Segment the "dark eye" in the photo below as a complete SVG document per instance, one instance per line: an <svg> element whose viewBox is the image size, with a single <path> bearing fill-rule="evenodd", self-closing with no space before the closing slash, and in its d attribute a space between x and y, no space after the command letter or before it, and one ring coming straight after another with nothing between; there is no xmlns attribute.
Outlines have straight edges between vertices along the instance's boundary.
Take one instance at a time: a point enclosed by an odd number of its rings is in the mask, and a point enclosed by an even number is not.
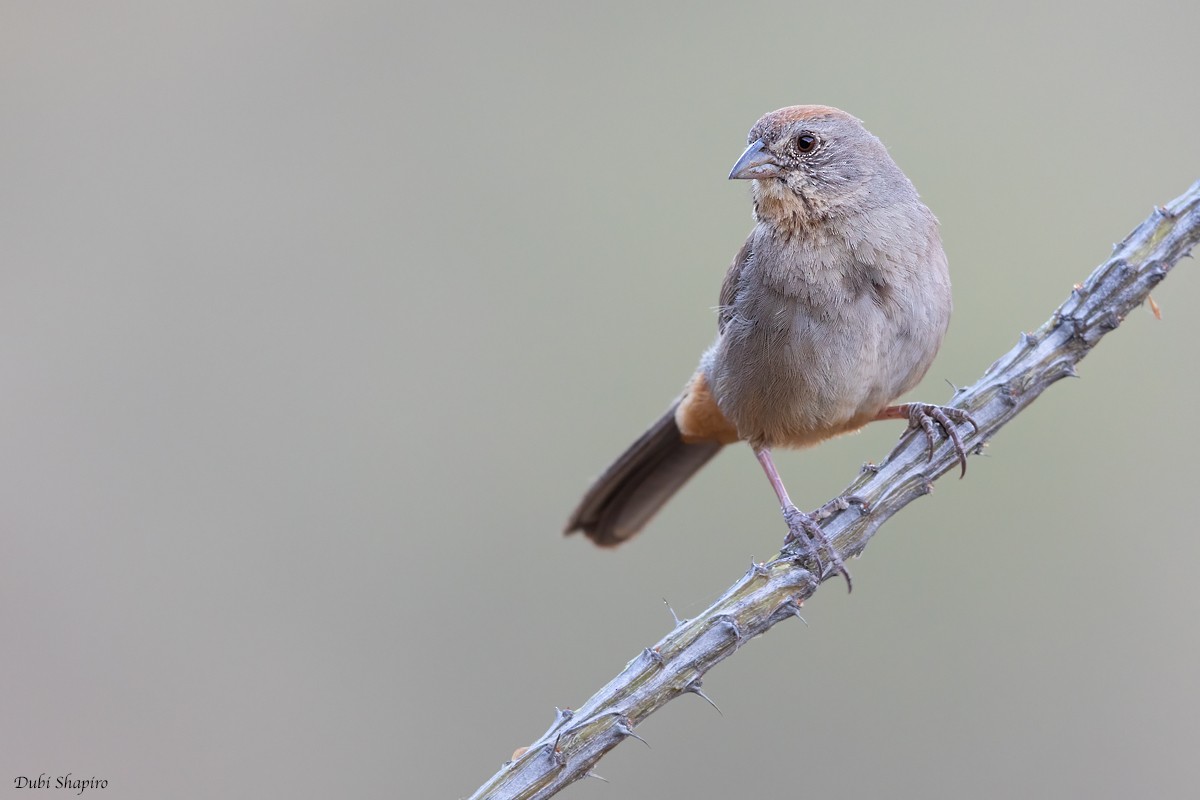
<svg viewBox="0 0 1200 800"><path fill-rule="evenodd" d="M804 153L810 152L817 146L817 138L811 134L805 133L798 136L796 140L796 145L799 152Z"/></svg>

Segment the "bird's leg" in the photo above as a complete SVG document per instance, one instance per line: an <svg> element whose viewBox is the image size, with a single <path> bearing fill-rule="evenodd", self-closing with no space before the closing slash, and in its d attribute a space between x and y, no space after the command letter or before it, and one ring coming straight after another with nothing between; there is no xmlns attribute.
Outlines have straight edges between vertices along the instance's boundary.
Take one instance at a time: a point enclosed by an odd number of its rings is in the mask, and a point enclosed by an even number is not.
<svg viewBox="0 0 1200 800"><path fill-rule="evenodd" d="M978 425L968 413L958 408L920 403L908 403L885 408L875 418L876 420L895 419L907 419L910 429L920 428L924 431L929 447L929 461L933 459L937 437L936 427L940 426L952 443L961 465L961 477L965 475L967 463L967 453L962 439L956 428L957 424L967 423L978 433Z"/></svg>
<svg viewBox="0 0 1200 800"><path fill-rule="evenodd" d="M774 464L769 448L763 447L755 449L755 454L779 500L783 517L788 526L789 530L784 542L785 546L794 541L811 540L814 544L807 554L812 555L819 575L823 577L824 573L820 558L820 544L829 550L834 571L843 576L847 583L848 591L852 589L851 577L839 553L825 535L816 519L812 516L798 509L791 500Z"/></svg>

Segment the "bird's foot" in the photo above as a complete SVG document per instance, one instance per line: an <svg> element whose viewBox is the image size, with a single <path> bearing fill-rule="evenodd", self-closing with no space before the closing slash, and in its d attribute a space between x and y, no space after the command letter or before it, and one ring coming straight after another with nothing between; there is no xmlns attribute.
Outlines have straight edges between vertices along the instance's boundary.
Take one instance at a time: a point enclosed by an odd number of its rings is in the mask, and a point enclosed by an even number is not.
<svg viewBox="0 0 1200 800"><path fill-rule="evenodd" d="M941 428L950 440L961 465L960 477L965 476L967 461L967 451L956 426L960 424L969 424L977 434L980 428L968 412L958 408L920 403L911 403L898 407L906 411L910 429L922 429L926 437L929 448L929 460L932 462L938 437L937 427Z"/></svg>
<svg viewBox="0 0 1200 800"><path fill-rule="evenodd" d="M842 575L847 583L848 592L852 590L852 579L839 553L823 532L815 515L811 515L801 511L795 506L790 504L781 510L789 529L784 541L784 547L798 541L804 546L803 555L813 558L818 578L825 578L825 569L821 559L821 551L822 547L828 550L830 563L833 573ZM827 507L822 508L819 514Z"/></svg>

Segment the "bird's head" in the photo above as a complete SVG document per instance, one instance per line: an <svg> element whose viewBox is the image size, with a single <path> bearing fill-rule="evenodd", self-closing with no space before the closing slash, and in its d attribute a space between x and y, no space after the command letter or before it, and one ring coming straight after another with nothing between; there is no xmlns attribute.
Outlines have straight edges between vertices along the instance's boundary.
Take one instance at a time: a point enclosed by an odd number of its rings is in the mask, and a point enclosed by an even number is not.
<svg viewBox="0 0 1200 800"><path fill-rule="evenodd" d="M730 172L729 179L752 179L756 212L758 219L784 224L799 223L853 212L884 198L871 196L908 183L879 140L865 129L859 120L843 111L827 106L792 106L768 113L753 126L748 137L749 145Z"/></svg>

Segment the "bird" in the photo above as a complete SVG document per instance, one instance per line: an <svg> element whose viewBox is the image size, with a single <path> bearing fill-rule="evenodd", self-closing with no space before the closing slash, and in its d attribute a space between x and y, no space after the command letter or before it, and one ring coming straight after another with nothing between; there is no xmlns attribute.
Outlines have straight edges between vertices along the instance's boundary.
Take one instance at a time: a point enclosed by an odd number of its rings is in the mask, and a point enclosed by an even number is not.
<svg viewBox="0 0 1200 800"><path fill-rule="evenodd" d="M833 503L811 513L800 511L790 498L772 458L773 448L806 448L879 420L902 419L928 436L930 459L940 434L950 440L966 474L966 449L957 425L978 426L963 409L924 403L894 403L917 384L929 369L947 331L952 309L951 284L938 221L878 138L850 113L826 105L797 105L768 112L754 124L728 179L751 181L754 226L728 270L720 289L716 339L701 357L694 374L667 411L595 480L569 518L564 533L581 531L599 546L613 547L633 538L687 481L728 444L748 442L773 488L788 530L784 543L799 542L814 558L822 580L826 568L851 580L841 557L821 532L819 519L829 516Z"/></svg>

